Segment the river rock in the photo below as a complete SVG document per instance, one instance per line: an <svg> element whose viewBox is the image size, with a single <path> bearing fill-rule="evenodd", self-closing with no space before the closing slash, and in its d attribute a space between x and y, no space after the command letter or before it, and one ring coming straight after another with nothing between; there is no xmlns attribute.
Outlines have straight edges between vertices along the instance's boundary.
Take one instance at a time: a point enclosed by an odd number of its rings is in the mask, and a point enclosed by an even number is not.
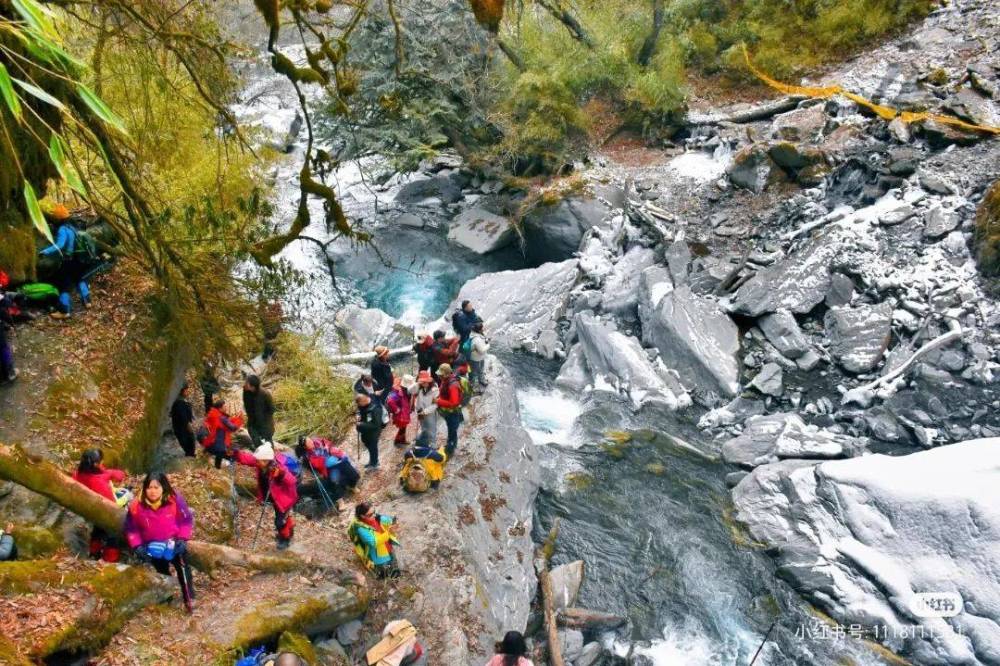
<svg viewBox="0 0 1000 666"><path fill-rule="evenodd" d="M579 655L574 662L574 666L602 666L605 662L605 651L602 645L598 641L593 641L584 645Z"/></svg>
<svg viewBox="0 0 1000 666"><path fill-rule="evenodd" d="M832 307L846 305L852 301L855 291L855 284L851 278L841 273L835 272L831 274L830 286L826 294L824 301L828 307Z"/></svg>
<svg viewBox="0 0 1000 666"><path fill-rule="evenodd" d="M553 206L541 206L524 217L522 224L524 236L526 257L530 263L537 263L566 260L571 257L578 251L585 232L592 227L603 225L608 218L611 209L600 199L571 197L563 200Z"/></svg>
<svg viewBox="0 0 1000 666"><path fill-rule="evenodd" d="M751 386L766 395L777 397L783 393L783 376L781 366L776 363L765 363L761 369L751 382Z"/></svg>
<svg viewBox="0 0 1000 666"><path fill-rule="evenodd" d="M350 646L359 641L364 624L359 620L353 620L336 628L336 638L339 643L344 646Z"/></svg>
<svg viewBox="0 0 1000 666"><path fill-rule="evenodd" d="M948 99L945 103L945 107L961 119L973 124L991 127L1000 126L1000 113L992 101L970 88L962 88Z"/></svg>
<svg viewBox="0 0 1000 666"><path fill-rule="evenodd" d="M462 193L460 187L451 179L443 174L427 178L423 178L411 181L400 188L395 197L395 202L401 204L411 204L430 199L437 199L446 204L456 203L462 199Z"/></svg>
<svg viewBox="0 0 1000 666"><path fill-rule="evenodd" d="M791 359L796 359L805 355L811 348L808 340L792 314L786 310L779 310L773 313L763 316L758 320L757 324L769 342L783 355Z"/></svg>
<svg viewBox="0 0 1000 666"><path fill-rule="evenodd" d="M640 274L637 310L640 323L645 327L650 319L651 314L655 312L660 300L675 287L669 268L659 265L655 265L647 268Z"/></svg>
<svg viewBox="0 0 1000 666"><path fill-rule="evenodd" d="M741 423L750 417L764 414L766 410L764 401L757 399L752 399L741 396L737 396L729 403L706 412L699 420L698 427L704 429L713 428Z"/></svg>
<svg viewBox="0 0 1000 666"><path fill-rule="evenodd" d="M334 328L337 334L340 353L346 354L371 351L376 345L384 345L392 349L412 344L415 338L414 329L401 323L380 309L374 308L364 308L355 304L349 304L339 309L334 318Z"/></svg>
<svg viewBox="0 0 1000 666"><path fill-rule="evenodd" d="M614 266L613 272L606 278L603 289L603 309L623 317L635 318L637 306L640 299L640 287L643 271L653 266L656 260L656 253L651 249L635 246L623 255Z"/></svg>
<svg viewBox="0 0 1000 666"><path fill-rule="evenodd" d="M414 228L424 228L426 225L425 221L421 216L408 212L400 215L395 219L396 224L403 226Z"/></svg>
<svg viewBox="0 0 1000 666"><path fill-rule="evenodd" d="M872 455L848 460L813 463L786 461L757 468L732 491L737 519L745 524L751 536L776 554L779 574L838 623L885 627L886 644L913 664L991 664L1000 660L1000 577L995 566L1000 520L1000 484L996 484L996 471L1000 465L1000 439L979 439L902 456ZM965 603L956 616L944 619L913 611L916 592L957 592Z"/></svg>
<svg viewBox="0 0 1000 666"><path fill-rule="evenodd" d="M566 310L571 290L578 277L577 260L569 260L562 262L545 264L536 268L483 274L467 282L447 312L457 309L463 300L471 300L484 324L493 346L498 349L509 349L520 346L533 346L543 331L554 329L556 323ZM450 323L441 322L449 330Z"/></svg>
<svg viewBox="0 0 1000 666"><path fill-rule="evenodd" d="M692 260L692 256L688 244L682 240L677 240L672 243L666 251L665 255L672 280L675 285L679 285L683 283L687 280Z"/></svg>
<svg viewBox="0 0 1000 666"><path fill-rule="evenodd" d="M727 398L735 396L739 388L739 363L740 341L737 326L713 299L693 294L689 286L683 285L664 296L643 330L644 340L657 347L665 364L680 374L685 385L700 392L717 394Z"/></svg>
<svg viewBox="0 0 1000 666"><path fill-rule="evenodd" d="M833 259L843 247L841 234L828 233L811 240L804 246L782 261L763 269L739 288L734 297L732 307L734 312L754 317L785 308L794 313L803 314L808 312L823 300L830 288L831 280L829 267Z"/></svg>
<svg viewBox="0 0 1000 666"><path fill-rule="evenodd" d="M581 655L583 647L584 641L583 633L578 630L572 629L559 629L558 636L562 650L562 655L567 662L575 664L577 658Z"/></svg>
<svg viewBox="0 0 1000 666"><path fill-rule="evenodd" d="M845 369L853 373L864 373L873 370L881 360L887 348L890 338L892 318L892 308L891 303L885 302L874 306L864 305L852 307L837 307L829 309L824 318L825 333L830 340L830 352L834 359Z"/></svg>
<svg viewBox="0 0 1000 666"><path fill-rule="evenodd" d="M751 191L755 193L760 193L769 186L783 180L783 173L771 158L764 146L752 145L744 148L734 155L733 160L727 169L729 179L734 185Z"/></svg>
<svg viewBox="0 0 1000 666"><path fill-rule="evenodd" d="M725 442L722 447L722 457L728 463L750 468L780 459L795 458L840 458L854 455L863 449L863 441L830 432L805 423L796 413L780 413L765 416L753 417L746 421L743 432L738 436Z"/></svg>
<svg viewBox="0 0 1000 666"><path fill-rule="evenodd" d="M576 342L570 349L555 381L556 386L572 392L580 392L590 383L591 379L582 345Z"/></svg>
<svg viewBox="0 0 1000 666"><path fill-rule="evenodd" d="M925 238L935 240L943 237L956 229L961 221L959 216L955 211L946 209L939 204L934 204L926 214L923 234Z"/></svg>
<svg viewBox="0 0 1000 666"><path fill-rule="evenodd" d="M771 134L772 138L796 142L817 140L825 128L828 118L821 104L817 104L809 107L797 109L775 116L771 125Z"/></svg>
<svg viewBox="0 0 1000 666"><path fill-rule="evenodd" d="M512 225L507 219L501 216L480 208L471 208L460 213L450 224L448 234L449 240L465 247L478 254L486 254L503 248L511 244L515 240L516 234Z"/></svg>
<svg viewBox="0 0 1000 666"><path fill-rule="evenodd" d="M637 338L623 334L611 326L586 313L579 313L574 321L588 367L593 377L618 392L627 394L634 408L640 408L648 404L659 405L671 410L687 407L691 402L684 389L673 374L660 364L653 364Z"/></svg>
<svg viewBox="0 0 1000 666"><path fill-rule="evenodd" d="M585 567L583 560L577 560L572 562L554 567L550 572L553 597L553 609L557 612L566 608L575 606L584 577Z"/></svg>
<svg viewBox="0 0 1000 666"><path fill-rule="evenodd" d="M795 171L824 162L824 155L819 149L802 146L786 141L773 144L768 150L768 154L777 165L785 169Z"/></svg>

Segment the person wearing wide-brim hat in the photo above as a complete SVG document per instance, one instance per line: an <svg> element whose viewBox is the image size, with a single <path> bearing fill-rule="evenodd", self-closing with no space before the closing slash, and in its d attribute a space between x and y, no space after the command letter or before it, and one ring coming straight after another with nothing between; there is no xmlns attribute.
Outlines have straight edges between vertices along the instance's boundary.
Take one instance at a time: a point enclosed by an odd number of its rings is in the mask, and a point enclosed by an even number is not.
<svg viewBox="0 0 1000 666"><path fill-rule="evenodd" d="M448 432L445 450L449 458L453 457L454 452L458 444L458 432L461 424L464 420L462 409L462 395L461 380L454 372L450 364L442 363L436 373L439 380L439 396L437 400L438 411L446 423Z"/></svg>
<svg viewBox="0 0 1000 666"><path fill-rule="evenodd" d="M378 345L374 349L375 356L371 364L371 374L372 378L382 392L377 394L383 405L384 405L394 384L393 372L389 360L389 350L387 346Z"/></svg>

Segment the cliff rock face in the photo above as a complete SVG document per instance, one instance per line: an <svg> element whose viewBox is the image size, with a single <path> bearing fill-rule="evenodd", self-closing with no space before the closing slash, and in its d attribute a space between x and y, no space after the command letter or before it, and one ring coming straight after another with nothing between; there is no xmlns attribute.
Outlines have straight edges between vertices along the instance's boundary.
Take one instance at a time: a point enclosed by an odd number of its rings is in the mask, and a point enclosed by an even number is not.
<svg viewBox="0 0 1000 666"><path fill-rule="evenodd" d="M525 627L537 584L532 564L534 547L531 537L534 501L539 487L538 460L532 440L521 426L513 379L495 358L488 359L490 387L469 406L458 447L440 487L422 496L404 495L378 508L397 517L401 525L410 526L400 551L403 562L415 578L422 598L413 599L418 615L413 621L419 627L442 634L443 653L436 655L435 663L460 664L484 663L492 652L493 642L507 630Z"/></svg>

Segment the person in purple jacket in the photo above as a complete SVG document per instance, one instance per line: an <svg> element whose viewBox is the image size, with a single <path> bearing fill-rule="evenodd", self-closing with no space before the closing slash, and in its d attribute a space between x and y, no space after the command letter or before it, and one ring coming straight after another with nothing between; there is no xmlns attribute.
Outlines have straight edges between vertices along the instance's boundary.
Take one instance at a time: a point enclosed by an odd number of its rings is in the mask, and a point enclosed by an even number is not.
<svg viewBox="0 0 1000 666"><path fill-rule="evenodd" d="M195 595L186 543L192 536L194 516L182 496L173 490L167 476L161 472L153 472L145 477L139 497L132 502L127 511L124 529L127 544L144 560L150 561L159 574L170 575L170 564L174 565L180 585L183 600L188 613L192 612Z"/></svg>

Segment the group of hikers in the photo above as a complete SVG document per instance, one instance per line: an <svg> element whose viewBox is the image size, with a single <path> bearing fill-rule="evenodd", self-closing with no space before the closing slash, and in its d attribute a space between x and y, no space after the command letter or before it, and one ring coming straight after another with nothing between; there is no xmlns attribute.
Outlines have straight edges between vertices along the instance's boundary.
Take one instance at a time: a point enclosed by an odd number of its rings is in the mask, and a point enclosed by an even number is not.
<svg viewBox="0 0 1000 666"><path fill-rule="evenodd" d="M50 316L54 319L66 319L72 315L72 304L71 293L76 289L82 307L88 308L91 303L89 280L96 273L107 268L109 262L101 256L96 242L89 232L83 230L64 205L56 203L44 213L50 227L55 230L54 242L38 252L40 256L56 259L58 264L53 273L53 284L42 282L25 283L15 291L7 291L11 284L10 276L0 267L0 384L10 383L16 380L18 373L11 344L8 335L15 323L34 318L29 306L36 305L43 307L51 305Z"/></svg>

